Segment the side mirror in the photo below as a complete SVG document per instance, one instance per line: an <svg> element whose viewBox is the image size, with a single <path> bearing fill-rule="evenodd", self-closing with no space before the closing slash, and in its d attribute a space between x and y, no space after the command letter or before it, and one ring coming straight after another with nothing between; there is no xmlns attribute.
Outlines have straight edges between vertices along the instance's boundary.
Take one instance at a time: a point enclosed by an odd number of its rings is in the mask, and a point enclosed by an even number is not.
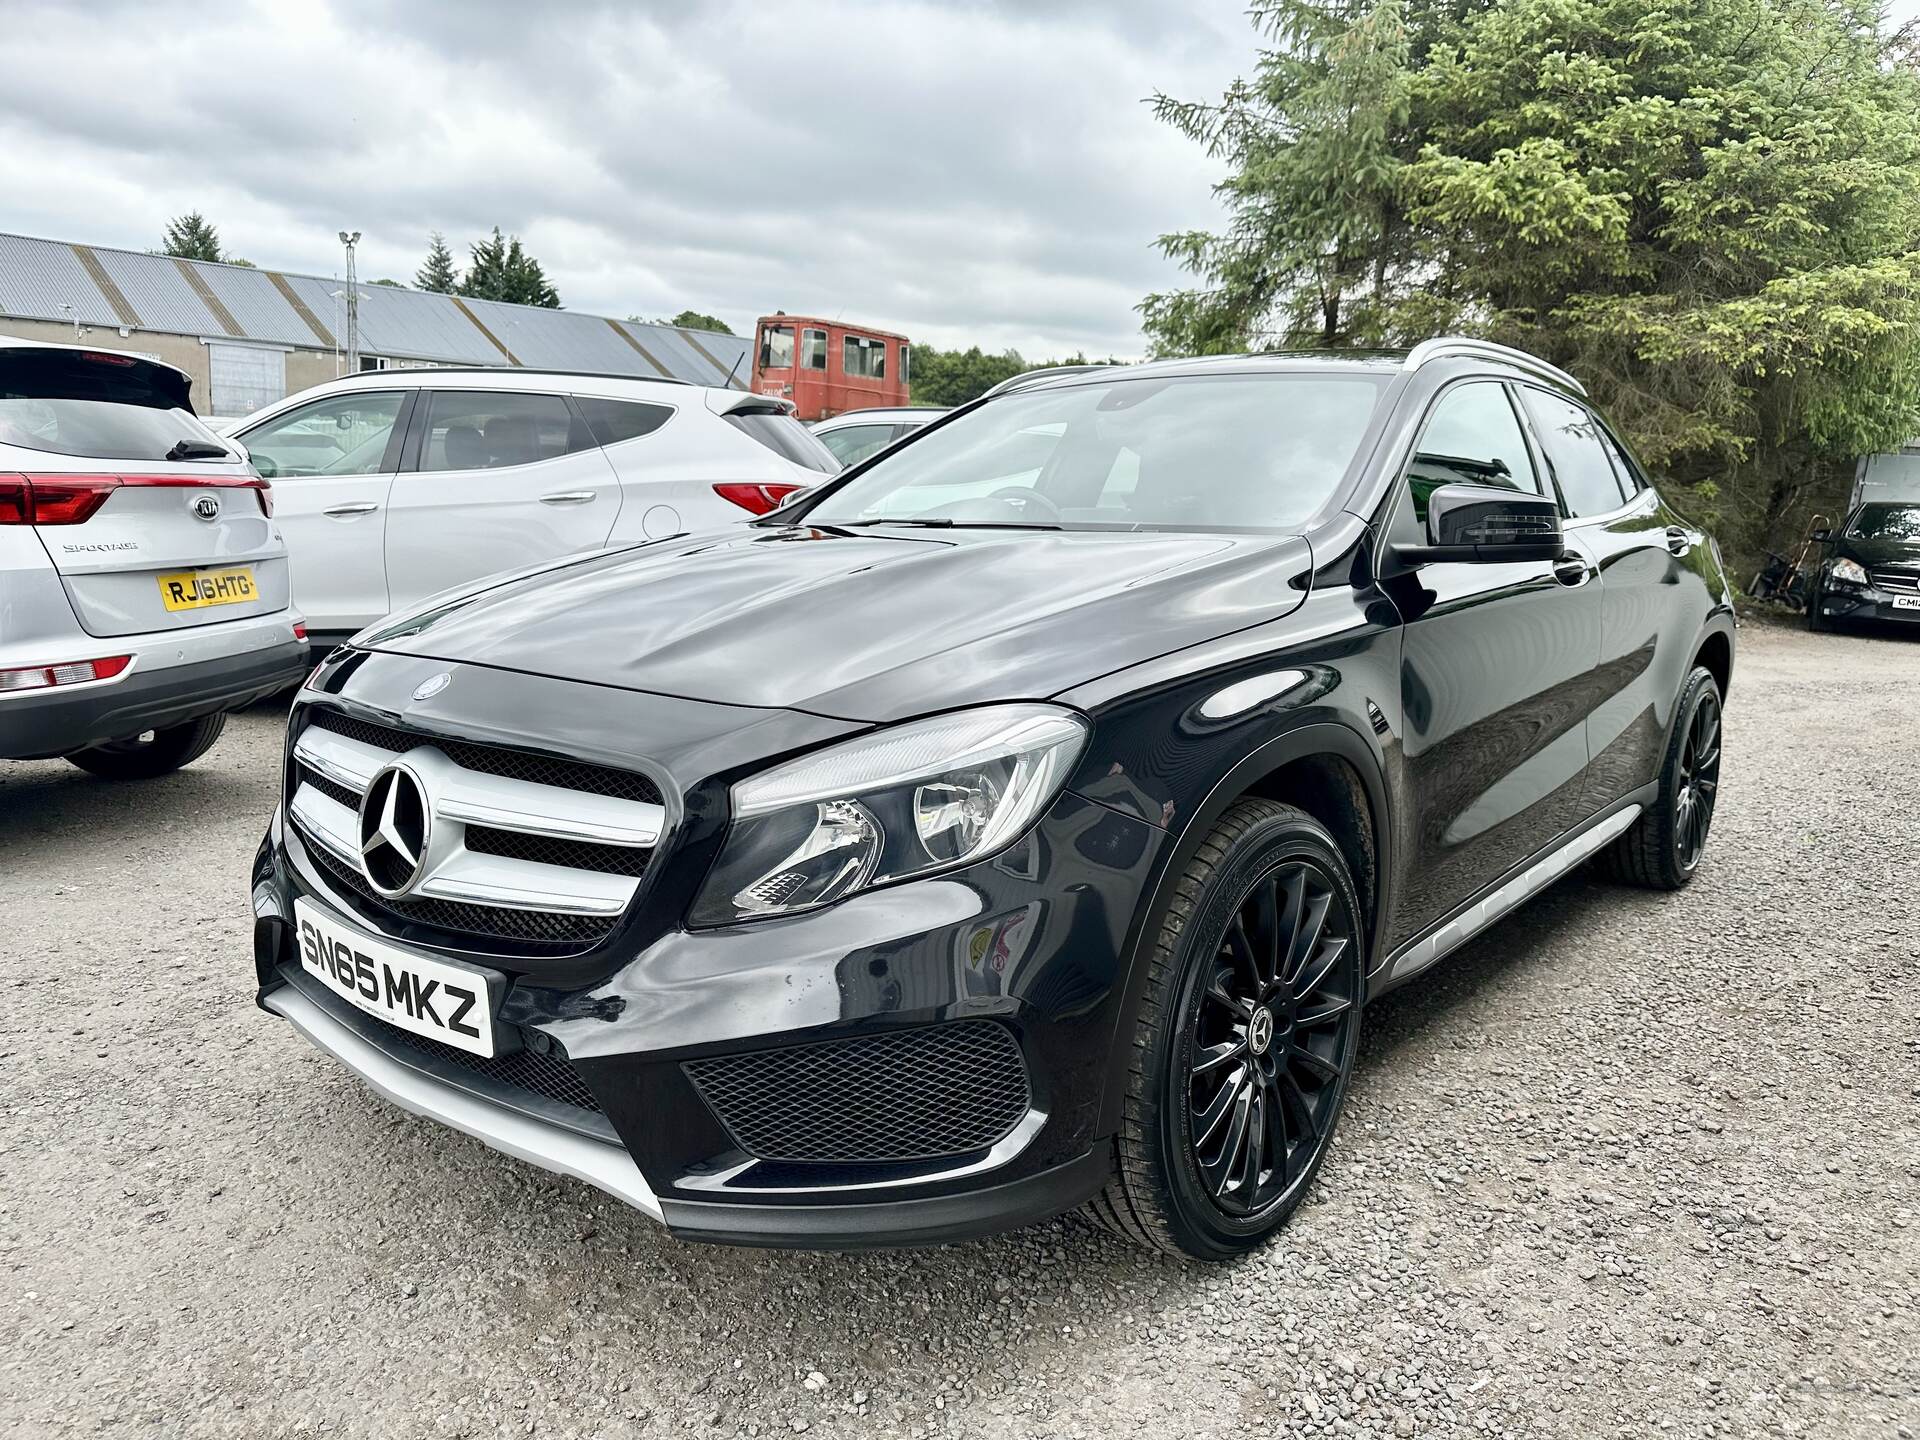
<svg viewBox="0 0 1920 1440"><path fill-rule="evenodd" d="M1834 540L1833 532L1825 527L1812 530L1809 537L1814 543L1825 544L1830 544Z"/></svg>
<svg viewBox="0 0 1920 1440"><path fill-rule="evenodd" d="M1554 501L1535 494L1500 487L1460 483L1440 486L1429 494L1427 510L1428 544L1394 546L1395 557L1409 565L1443 562L1497 563L1558 560L1565 552L1560 514Z"/></svg>

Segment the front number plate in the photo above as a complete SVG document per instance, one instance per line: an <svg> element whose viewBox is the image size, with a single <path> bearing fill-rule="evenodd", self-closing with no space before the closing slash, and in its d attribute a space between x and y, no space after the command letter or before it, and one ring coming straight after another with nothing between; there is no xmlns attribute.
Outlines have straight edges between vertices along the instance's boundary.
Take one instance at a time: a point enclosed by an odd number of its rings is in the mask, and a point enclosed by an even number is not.
<svg viewBox="0 0 1920 1440"><path fill-rule="evenodd" d="M251 567L228 568L164 573L157 577L163 605L168 612L175 612L225 605L247 603L259 599L260 593Z"/></svg>
<svg viewBox="0 0 1920 1440"><path fill-rule="evenodd" d="M501 978L492 972L445 962L396 947L345 925L302 899L294 901L301 967L351 1004L394 1026L477 1055L492 1057L495 1053L493 982Z"/></svg>
<svg viewBox="0 0 1920 1440"><path fill-rule="evenodd" d="M1892 606L1896 609L1907 609L1920 610L1920 596L1899 596L1892 599Z"/></svg>

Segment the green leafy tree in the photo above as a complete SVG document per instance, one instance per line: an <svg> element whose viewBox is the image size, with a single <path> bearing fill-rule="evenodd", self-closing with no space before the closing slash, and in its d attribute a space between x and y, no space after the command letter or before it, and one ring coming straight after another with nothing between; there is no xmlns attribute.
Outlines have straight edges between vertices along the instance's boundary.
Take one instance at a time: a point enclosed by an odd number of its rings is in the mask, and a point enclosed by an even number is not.
<svg viewBox="0 0 1920 1440"><path fill-rule="evenodd" d="M910 391L913 404L946 407L961 405L979 397L996 384L1026 371L1062 365L1090 364L1119 365L1119 360L1088 361L1084 355L1030 362L1013 349L992 355L975 346L962 350L944 350L917 343L910 348Z"/></svg>
<svg viewBox="0 0 1920 1440"><path fill-rule="evenodd" d="M1217 107L1159 101L1160 113L1229 164L1224 231L1162 237L1162 248L1201 279L1195 288L1148 296L1141 309L1156 351L1175 353L1269 346L1404 343L1452 329L1520 345L1574 370L1691 513L1749 552L1783 519L1834 497L1857 455L1895 445L1920 427L1920 82L1907 33L1889 37L1869 0L1701 0L1652 10L1639 0L1443 0L1419 9L1401 0L1278 0L1255 8L1265 44L1252 81L1237 82Z"/></svg>
<svg viewBox="0 0 1920 1440"><path fill-rule="evenodd" d="M217 230L197 211L171 219L166 226L161 254L168 256L214 262L223 260Z"/></svg>
<svg viewBox="0 0 1920 1440"><path fill-rule="evenodd" d="M389 278L380 278L367 282L372 285L393 288L406 288L402 282Z"/></svg>
<svg viewBox="0 0 1920 1440"><path fill-rule="evenodd" d="M463 296L560 309L558 293L547 280L539 263L525 252L519 237L503 237L501 230L495 227L490 238L470 246L471 263L457 290Z"/></svg>
<svg viewBox="0 0 1920 1440"><path fill-rule="evenodd" d="M459 289L460 278L451 252L442 233L434 230L430 236L430 247L425 262L416 275L416 283L421 290L451 295Z"/></svg>
<svg viewBox="0 0 1920 1440"><path fill-rule="evenodd" d="M731 335L735 333L721 320L714 316L690 309L684 309L671 318L660 320L655 323L681 328Z"/></svg>

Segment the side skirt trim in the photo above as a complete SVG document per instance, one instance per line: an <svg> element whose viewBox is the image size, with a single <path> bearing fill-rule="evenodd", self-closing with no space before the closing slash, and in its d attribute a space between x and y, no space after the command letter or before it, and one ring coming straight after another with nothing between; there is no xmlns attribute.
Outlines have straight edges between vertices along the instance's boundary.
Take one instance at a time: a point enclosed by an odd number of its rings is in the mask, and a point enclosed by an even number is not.
<svg viewBox="0 0 1920 1440"><path fill-rule="evenodd" d="M1633 802L1533 860L1525 868L1424 935L1403 946L1384 967L1385 979L1396 984L1426 969L1470 938L1557 880L1627 830L1640 816L1644 806Z"/></svg>

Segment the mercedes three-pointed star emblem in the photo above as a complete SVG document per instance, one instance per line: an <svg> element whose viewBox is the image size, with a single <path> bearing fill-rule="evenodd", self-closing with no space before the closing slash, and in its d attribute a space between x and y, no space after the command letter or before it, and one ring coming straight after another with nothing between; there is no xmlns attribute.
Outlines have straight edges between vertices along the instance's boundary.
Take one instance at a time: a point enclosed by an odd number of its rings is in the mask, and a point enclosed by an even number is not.
<svg viewBox="0 0 1920 1440"><path fill-rule="evenodd" d="M394 762L376 774L366 790L360 806L358 832L362 869L371 885L382 895L393 899L405 895L419 882L426 867L432 822L430 801L420 776L404 762Z"/></svg>

